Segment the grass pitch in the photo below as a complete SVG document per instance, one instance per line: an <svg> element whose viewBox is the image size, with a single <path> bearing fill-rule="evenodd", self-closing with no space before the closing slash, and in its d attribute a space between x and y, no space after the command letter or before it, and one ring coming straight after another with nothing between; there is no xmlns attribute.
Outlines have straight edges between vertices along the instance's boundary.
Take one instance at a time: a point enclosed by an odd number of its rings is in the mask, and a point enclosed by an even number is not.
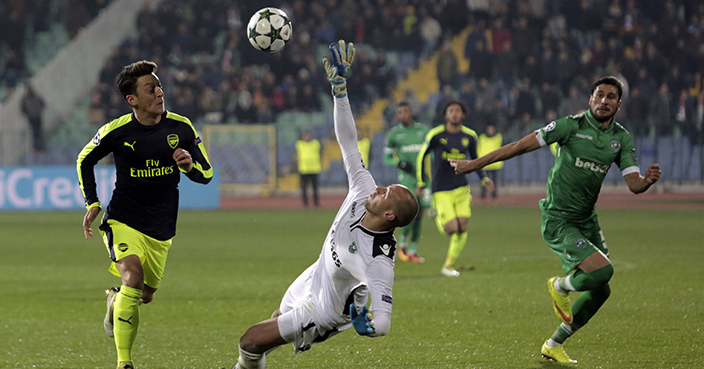
<svg viewBox="0 0 704 369"><path fill-rule="evenodd" d="M562 274L559 260L541 240L539 209L474 207L468 243L457 264L477 268L451 280L439 274L449 240L439 234L431 218L425 220L419 252L428 260L423 265L397 262L391 332L387 337L370 339L348 331L297 356L289 345L274 351L267 359L268 368L566 368L540 359L540 347L558 325L545 285L547 277ZM293 279L317 258L334 215L334 210L234 211L182 212L163 283L153 303L142 307L140 332L133 352L138 369L167 368L230 368L237 362L237 341L248 327L270 316ZM591 322L564 345L581 368L703 368L704 276L704 230L701 211L603 209L598 212L615 268L611 297ZM107 272L108 256L99 237L84 241L81 226L83 212L0 213L0 368L115 368L116 353L113 342L105 334L101 325L105 310L103 290L120 282Z"/></svg>

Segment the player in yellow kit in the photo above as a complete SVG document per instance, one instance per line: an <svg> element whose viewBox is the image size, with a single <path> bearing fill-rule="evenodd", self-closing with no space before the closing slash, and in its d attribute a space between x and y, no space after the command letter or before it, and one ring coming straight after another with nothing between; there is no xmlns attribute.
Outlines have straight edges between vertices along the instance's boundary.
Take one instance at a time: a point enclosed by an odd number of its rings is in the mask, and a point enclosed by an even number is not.
<svg viewBox="0 0 704 369"><path fill-rule="evenodd" d="M85 238L91 237L93 233L91 226L102 208L97 195L94 166L108 154L113 153L117 174L115 189L99 228L111 259L110 272L121 277L122 287L107 290L108 310L104 323L106 333L115 339L119 369L133 369L132 350L139 324L139 304L151 302L161 282L168 252L175 234L178 209L178 185L182 171L191 181L207 184L212 179L213 171L200 138L188 118L164 110L164 91L156 74L157 64L147 61L140 61L125 67L116 79L116 85L134 112L120 117L101 127L96 135L79 154L77 162L78 177L87 208L83 223Z"/></svg>

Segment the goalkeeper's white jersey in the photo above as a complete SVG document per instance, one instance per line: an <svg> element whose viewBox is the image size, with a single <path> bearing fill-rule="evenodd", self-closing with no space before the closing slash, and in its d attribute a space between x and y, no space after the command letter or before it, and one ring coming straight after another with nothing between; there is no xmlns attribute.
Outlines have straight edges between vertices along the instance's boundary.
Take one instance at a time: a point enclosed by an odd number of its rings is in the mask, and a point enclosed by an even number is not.
<svg viewBox="0 0 704 369"><path fill-rule="evenodd" d="M393 231L379 232L370 231L361 225L366 212L364 201L375 192L377 187L374 180L364 164L356 142L354 123L347 98L337 98L335 102L335 127L338 141L342 150L343 158L349 182L349 191L328 233L318 260L306 270L292 286L298 299L304 298L314 303L313 313L317 316L318 329L328 329L350 323L349 304L354 303L359 307L371 301L370 310L376 315L382 312L385 317L390 317L392 302L392 293L396 244ZM300 288L301 284L305 286L301 292Z"/></svg>
<svg viewBox="0 0 704 369"><path fill-rule="evenodd" d="M323 321L332 321L333 325L349 323L349 304L354 302L357 307L367 304L368 296L371 300L370 310L376 313L383 311L391 312L394 260L396 248L396 242L392 231L380 232L371 231L361 226L362 220L366 213L364 202L376 189L376 185L370 174L363 166L361 156L352 154L345 162L352 180L349 193L338 213L328 233L319 258L312 268L310 291L320 312L325 314Z"/></svg>

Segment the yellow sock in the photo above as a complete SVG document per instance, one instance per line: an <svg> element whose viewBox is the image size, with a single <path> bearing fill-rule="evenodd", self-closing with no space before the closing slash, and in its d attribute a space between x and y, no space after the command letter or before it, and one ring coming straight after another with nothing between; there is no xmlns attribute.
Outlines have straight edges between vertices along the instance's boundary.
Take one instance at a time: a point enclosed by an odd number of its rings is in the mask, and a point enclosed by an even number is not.
<svg viewBox="0 0 704 369"><path fill-rule="evenodd" d="M444 267L450 269L454 268L454 263L461 253L465 245L467 238L467 233L465 232L463 233L455 233L451 235L450 240L450 244Z"/></svg>
<svg viewBox="0 0 704 369"><path fill-rule="evenodd" d="M131 356L131 350L137 334L139 323L139 300L142 294L141 290L122 285L120 291L116 297L114 304L114 313L113 317L114 325L114 337L117 351L118 361L132 361Z"/></svg>

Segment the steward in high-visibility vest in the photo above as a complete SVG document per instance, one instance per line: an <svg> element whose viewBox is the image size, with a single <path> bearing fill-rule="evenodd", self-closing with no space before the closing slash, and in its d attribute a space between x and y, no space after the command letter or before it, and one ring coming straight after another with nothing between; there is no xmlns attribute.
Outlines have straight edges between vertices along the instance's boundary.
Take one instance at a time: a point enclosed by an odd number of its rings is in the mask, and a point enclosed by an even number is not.
<svg viewBox="0 0 704 369"><path fill-rule="evenodd" d="M321 158L321 149L320 142L315 139L311 139L311 134L307 132L302 135L301 140L296 142L296 151L298 170L300 177L300 183L302 195L303 205L308 207L307 189L309 184L313 190L313 200L316 207L319 207L318 184L318 174L322 171Z"/></svg>
<svg viewBox="0 0 704 369"><path fill-rule="evenodd" d="M477 152L479 157L481 157L501 147L503 138L501 133L497 133L495 128L492 124L486 127L486 133L484 133L479 136ZM493 199L496 199L498 195L497 190L498 186L497 175L498 171L503 168L504 164L502 160L491 164L485 167L484 168L488 177L491 178L494 183L494 190L491 195ZM481 188L481 197L482 199L486 198L487 190L483 185Z"/></svg>

